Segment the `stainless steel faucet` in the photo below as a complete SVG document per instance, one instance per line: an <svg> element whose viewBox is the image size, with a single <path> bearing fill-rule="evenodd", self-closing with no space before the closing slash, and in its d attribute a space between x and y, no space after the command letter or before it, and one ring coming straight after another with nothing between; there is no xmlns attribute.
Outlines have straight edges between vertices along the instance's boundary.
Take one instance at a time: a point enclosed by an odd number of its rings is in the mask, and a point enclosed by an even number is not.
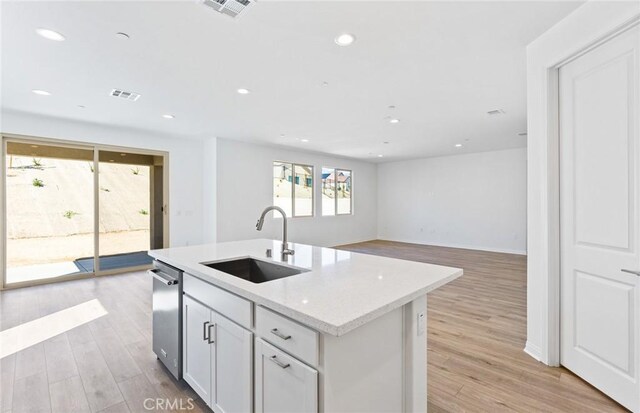
<svg viewBox="0 0 640 413"><path fill-rule="evenodd" d="M281 257L282 261L287 261L288 255L294 255L295 251L288 248L287 233L287 217L283 209L279 207L275 206L269 206L263 210L260 217L257 222L256 227L257 231L261 231L264 223L265 216L268 212L272 210L280 212L283 218L283 231L282 242Z"/></svg>

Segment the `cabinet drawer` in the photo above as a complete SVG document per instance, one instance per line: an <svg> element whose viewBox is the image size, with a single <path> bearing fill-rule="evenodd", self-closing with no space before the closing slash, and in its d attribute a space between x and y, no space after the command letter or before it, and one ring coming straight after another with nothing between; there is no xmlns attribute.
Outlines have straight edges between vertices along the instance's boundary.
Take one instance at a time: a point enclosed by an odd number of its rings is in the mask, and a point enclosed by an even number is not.
<svg viewBox="0 0 640 413"><path fill-rule="evenodd" d="M250 330L253 324L253 313L252 309L253 303L232 293L208 283L188 274L184 274L183 279L183 292L244 327Z"/></svg>
<svg viewBox="0 0 640 413"><path fill-rule="evenodd" d="M296 322L267 309L257 305L256 312L256 328L257 334L272 344L293 355L313 366L318 366L318 345L319 337L317 332Z"/></svg>
<svg viewBox="0 0 640 413"><path fill-rule="evenodd" d="M318 372L273 346L260 339L256 339L255 352L255 413L277 412L318 413Z"/></svg>

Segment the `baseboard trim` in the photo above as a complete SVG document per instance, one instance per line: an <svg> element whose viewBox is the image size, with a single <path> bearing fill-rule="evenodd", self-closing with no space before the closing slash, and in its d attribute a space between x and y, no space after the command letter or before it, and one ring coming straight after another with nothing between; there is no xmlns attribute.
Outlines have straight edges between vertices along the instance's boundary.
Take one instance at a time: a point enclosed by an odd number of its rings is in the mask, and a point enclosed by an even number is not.
<svg viewBox="0 0 640 413"><path fill-rule="evenodd" d="M481 247L470 245L449 243L426 242L419 240L403 239L399 238L383 237L379 237L378 240L383 240L397 242L409 243L413 244L435 246L453 248L473 250L483 251L490 252L503 253L526 256L527 254L526 250L522 250L504 249L488 247Z"/></svg>
<svg viewBox="0 0 640 413"><path fill-rule="evenodd" d="M536 345L528 341L527 341L525 345L524 352L526 353L533 358L540 362L542 362L541 351L541 349Z"/></svg>

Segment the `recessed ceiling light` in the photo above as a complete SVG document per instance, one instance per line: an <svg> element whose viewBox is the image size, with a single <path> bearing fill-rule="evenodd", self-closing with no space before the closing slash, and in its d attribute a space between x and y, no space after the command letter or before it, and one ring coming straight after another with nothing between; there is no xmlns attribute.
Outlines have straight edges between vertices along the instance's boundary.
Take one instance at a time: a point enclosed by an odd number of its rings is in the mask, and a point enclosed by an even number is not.
<svg viewBox="0 0 640 413"><path fill-rule="evenodd" d="M305 143L309 142L309 139L304 138L299 140L302 142Z"/></svg>
<svg viewBox="0 0 640 413"><path fill-rule="evenodd" d="M462 147L462 144L458 143L459 144L455 144L455 147L460 148L458 147Z"/></svg>
<svg viewBox="0 0 640 413"><path fill-rule="evenodd" d="M377 155L379 158L382 158L383 156L384 155L381 154Z"/></svg>
<svg viewBox="0 0 640 413"><path fill-rule="evenodd" d="M396 124L400 122L399 119L393 118L389 120L389 123L394 124Z"/></svg>
<svg viewBox="0 0 640 413"><path fill-rule="evenodd" d="M237 88L237 93L242 94L240 95L245 95L250 93L250 90L249 90L245 88L239 88L238 90Z"/></svg>
<svg viewBox="0 0 640 413"><path fill-rule="evenodd" d="M50 96L51 94L50 92L43 90L33 89L35 90L32 90L33 93L38 95L45 96Z"/></svg>
<svg viewBox="0 0 640 413"><path fill-rule="evenodd" d="M343 33L335 38L334 40L337 45L342 46L347 46L352 44L355 40L355 36L351 34L347 33Z"/></svg>
<svg viewBox="0 0 640 413"><path fill-rule="evenodd" d="M64 41L65 37L61 34L52 30L43 28L39 28L35 30L37 34L47 39L55 41Z"/></svg>
<svg viewBox="0 0 640 413"><path fill-rule="evenodd" d="M126 40L130 38L130 37L127 33L121 32L117 32L116 34L117 38L124 40Z"/></svg>
<svg viewBox="0 0 640 413"><path fill-rule="evenodd" d="M163 118L168 119L173 119L176 117L173 115L169 114L166 114L162 115Z"/></svg>

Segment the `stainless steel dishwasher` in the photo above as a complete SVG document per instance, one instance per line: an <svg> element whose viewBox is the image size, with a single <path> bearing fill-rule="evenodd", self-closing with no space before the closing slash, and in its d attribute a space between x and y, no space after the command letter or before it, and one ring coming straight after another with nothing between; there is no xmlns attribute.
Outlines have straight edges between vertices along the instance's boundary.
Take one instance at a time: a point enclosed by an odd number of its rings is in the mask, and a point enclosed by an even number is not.
<svg viewBox="0 0 640 413"><path fill-rule="evenodd" d="M182 306L183 284L182 271L159 261L154 260L153 264L154 268L147 272L153 277L153 291L152 303L153 310L152 323L153 351L177 380L182 378Z"/></svg>

